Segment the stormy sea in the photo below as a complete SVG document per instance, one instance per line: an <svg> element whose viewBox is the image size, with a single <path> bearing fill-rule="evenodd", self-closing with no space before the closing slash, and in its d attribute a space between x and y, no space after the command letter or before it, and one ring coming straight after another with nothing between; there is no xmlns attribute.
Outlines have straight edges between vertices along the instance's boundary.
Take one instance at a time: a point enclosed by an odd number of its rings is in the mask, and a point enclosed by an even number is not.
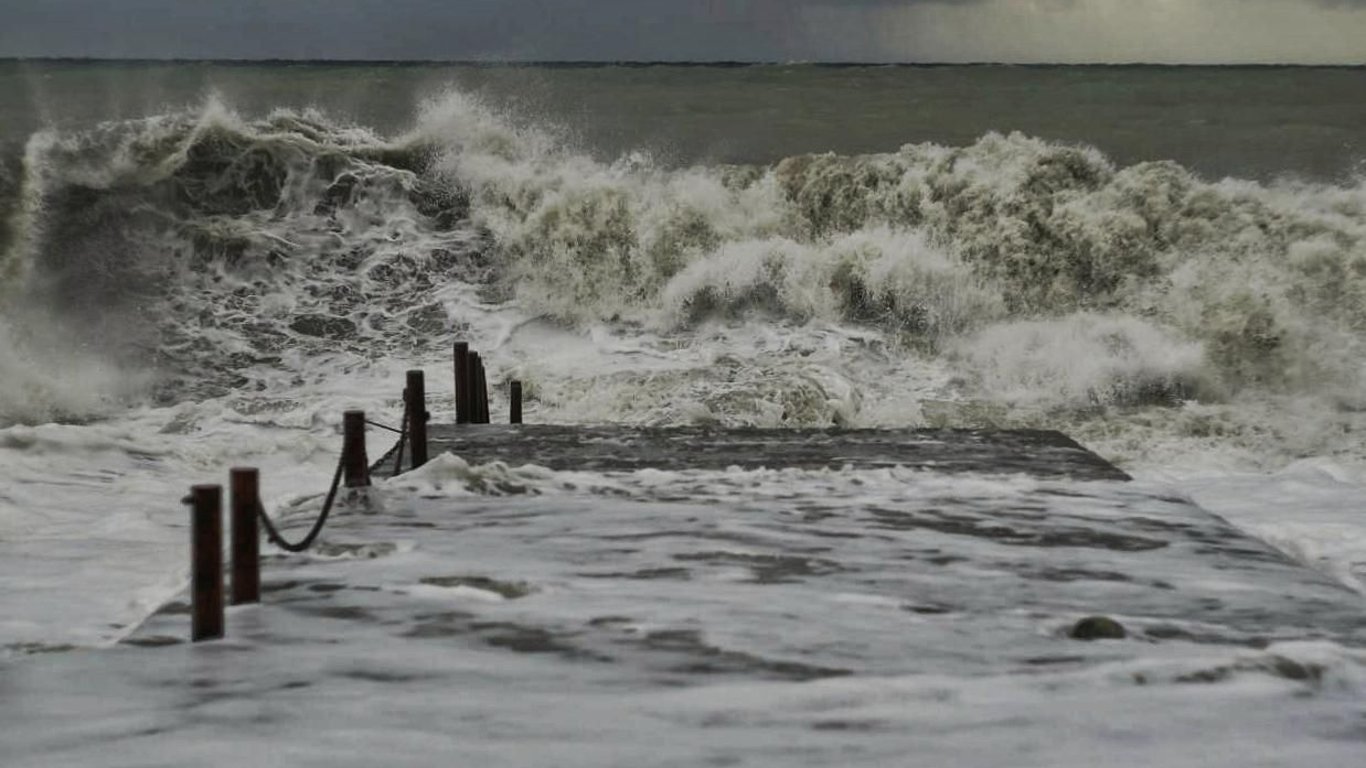
<svg viewBox="0 0 1366 768"><path fill-rule="evenodd" d="M366 753L417 766L451 754L489 765L1001 764L1281 765L1351 761L1366 738L1366 625L1327 608L1292 615L1189 550L1121 522L1176 520L1178 506L1264 547L1257 584L1304 584L1291 605L1366 606L1366 68L1247 67L645 66L101 63L0 61L0 705L17 765L137 765L223 762L286 740L293 764L350 764ZM1130 484L883 469L573 472L446 455L415 475L380 483L365 509L342 515L330 549L278 564L299 572L277 588L341 627L334 641L264 614L240 614L261 636L213 650L128 644L163 623L173 635L187 574L185 490L239 465L260 466L267 506L287 519L316 511L336 461L343 410L398 423L404 370L425 368L434 420L452 421L451 346L459 339L484 354L497 422L509 380L524 382L527 422L658 427L1058 429L1135 478ZM1064 629L1087 612L1117 616L1130 630L1124 641L1077 645ZM1001 535L1058 523L1040 510L1109 530L1106 541ZM132 691L151 691L113 720L101 714ZM182 697L168 671L210 683ZM459 517L456 535L423 538ZM413 641L389 657L394 633Z"/></svg>

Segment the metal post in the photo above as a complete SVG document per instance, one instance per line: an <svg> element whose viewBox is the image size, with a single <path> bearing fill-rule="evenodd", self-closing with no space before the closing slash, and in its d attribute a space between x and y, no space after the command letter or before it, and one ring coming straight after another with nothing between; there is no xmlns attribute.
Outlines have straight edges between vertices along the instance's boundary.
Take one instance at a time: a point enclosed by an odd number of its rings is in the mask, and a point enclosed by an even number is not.
<svg viewBox="0 0 1366 768"><path fill-rule="evenodd" d="M518 380L513 380L510 385L510 424L522 424L522 382Z"/></svg>
<svg viewBox="0 0 1366 768"><path fill-rule="evenodd" d="M191 569L192 641L196 642L224 637L224 610L222 544L222 485L198 485L191 488Z"/></svg>
<svg viewBox="0 0 1366 768"><path fill-rule="evenodd" d="M485 367L481 359L478 369L478 387L480 394L480 415L481 423L486 424L490 424L489 396L486 373Z"/></svg>
<svg viewBox="0 0 1366 768"><path fill-rule="evenodd" d="M259 602L260 598L258 511L260 507L259 480L259 470L252 468L235 468L230 471L231 505L231 604L235 605Z"/></svg>
<svg viewBox="0 0 1366 768"><path fill-rule="evenodd" d="M406 398L408 421L407 428L411 445L412 468L416 469L428 462L427 413L425 402L425 389L424 372L420 370L409 370L407 374L407 385Z"/></svg>
<svg viewBox="0 0 1366 768"><path fill-rule="evenodd" d="M365 428L365 412L357 410L345 412L343 416L343 439L344 485L349 488L358 487L370 486L369 465L366 447Z"/></svg>
<svg viewBox="0 0 1366 768"><path fill-rule="evenodd" d="M468 359L468 378L470 394L470 422L475 424L482 423L482 407L480 381L480 372L482 365L479 353L470 351Z"/></svg>
<svg viewBox="0 0 1366 768"><path fill-rule="evenodd" d="M469 353L469 346L467 342L455 342L454 347L454 368L456 411L456 424L465 424L470 423L470 393L468 363Z"/></svg>

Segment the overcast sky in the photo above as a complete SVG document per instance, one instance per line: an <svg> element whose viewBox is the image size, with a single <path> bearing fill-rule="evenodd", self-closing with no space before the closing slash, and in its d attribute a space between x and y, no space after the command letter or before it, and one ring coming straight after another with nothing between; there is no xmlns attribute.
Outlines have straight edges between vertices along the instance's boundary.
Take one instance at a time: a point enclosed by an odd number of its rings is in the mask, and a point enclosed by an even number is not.
<svg viewBox="0 0 1366 768"><path fill-rule="evenodd" d="M1239 62L1366 63L1366 0L0 0L0 56L179 58L649 60L765 60L1235 63Z"/></svg>

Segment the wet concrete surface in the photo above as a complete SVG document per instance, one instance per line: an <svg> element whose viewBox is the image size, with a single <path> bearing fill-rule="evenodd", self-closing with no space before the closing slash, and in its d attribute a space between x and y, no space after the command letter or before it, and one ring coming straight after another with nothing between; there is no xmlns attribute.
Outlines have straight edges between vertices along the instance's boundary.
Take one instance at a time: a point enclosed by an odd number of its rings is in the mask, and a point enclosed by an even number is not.
<svg viewBox="0 0 1366 768"><path fill-rule="evenodd" d="M430 455L451 452L478 463L534 464L556 470L603 472L629 472L644 469L675 470L704 470L778 468L920 468L942 473L1021 473L1039 477L1085 480L1126 480L1129 476L1060 432L1037 430L908 429L761 429L749 428L528 425L430 425L429 434ZM373 465L378 476L393 475L394 458L392 450Z"/></svg>

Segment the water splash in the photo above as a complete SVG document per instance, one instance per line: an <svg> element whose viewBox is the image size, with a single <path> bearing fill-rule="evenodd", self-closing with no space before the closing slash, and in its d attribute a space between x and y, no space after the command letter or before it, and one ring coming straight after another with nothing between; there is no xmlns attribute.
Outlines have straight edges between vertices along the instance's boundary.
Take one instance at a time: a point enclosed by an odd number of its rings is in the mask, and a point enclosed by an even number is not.
<svg viewBox="0 0 1366 768"><path fill-rule="evenodd" d="M440 349L458 334L489 345L499 366L537 383L549 418L615 415L584 406L588 397L622 419L769 424L922 423L951 418L1010 423L1046 418L1115 419L1117 408L1173 414L1193 407L1241 409L1259 398L1308 398L1335 424L1351 421L1366 375L1366 185L1207 183L1172 162L1117 167L1095 149L992 133L963 148L920 144L873 156L794 156L771 166L663 168L641 153L598 162L548 128L507 118L454 91L423 105L411 132L387 138L316 112L279 111L251 121L212 99L200 109L31 138L21 171L29 203L13 208L7 253L23 257L25 307L43 307L111 359L156 371L150 393L164 401L278 389L390 355ZM499 312L513 325L539 316L580 335L606 333L674 363L576 374L528 360L506 336L478 339ZM783 340L746 354L742 341L766 335ZM689 358L680 349L717 345Z"/></svg>

